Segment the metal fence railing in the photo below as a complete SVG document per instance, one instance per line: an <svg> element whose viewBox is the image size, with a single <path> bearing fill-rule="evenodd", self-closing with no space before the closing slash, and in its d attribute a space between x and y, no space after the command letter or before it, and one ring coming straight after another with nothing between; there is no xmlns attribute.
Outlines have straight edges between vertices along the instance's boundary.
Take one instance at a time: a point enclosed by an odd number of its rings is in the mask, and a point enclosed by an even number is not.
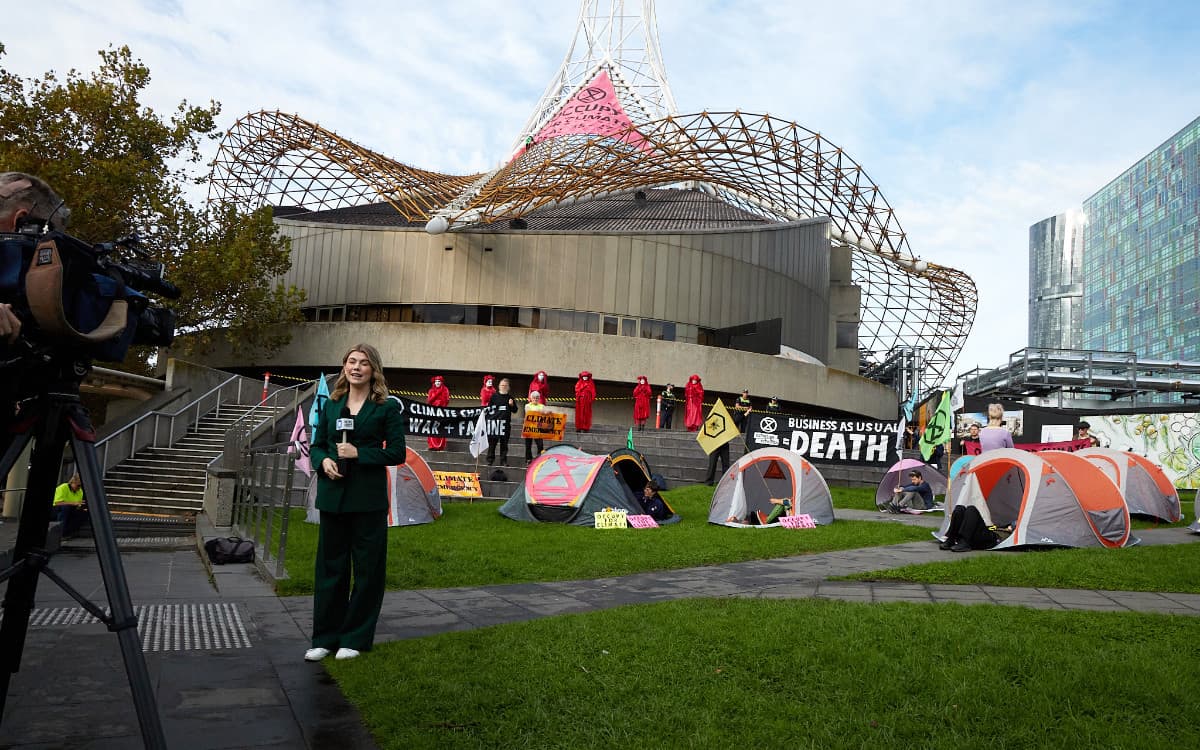
<svg viewBox="0 0 1200 750"><path fill-rule="evenodd" d="M255 541L256 555L267 572L271 573L270 564L274 564L273 578L280 579L287 577L285 565L290 511L295 504L293 498L295 470L295 457L287 451L291 443L286 443L243 448L235 487L232 516L234 535Z"/></svg>

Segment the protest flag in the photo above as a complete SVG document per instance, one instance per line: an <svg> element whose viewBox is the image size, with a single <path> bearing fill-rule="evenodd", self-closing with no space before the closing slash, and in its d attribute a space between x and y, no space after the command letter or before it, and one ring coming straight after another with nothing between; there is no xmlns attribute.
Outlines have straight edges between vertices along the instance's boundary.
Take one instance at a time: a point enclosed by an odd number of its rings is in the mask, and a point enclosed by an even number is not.
<svg viewBox="0 0 1200 750"><path fill-rule="evenodd" d="M627 448L630 450L635 450L634 445L633 433L633 429L631 426L627 435Z"/></svg>
<svg viewBox="0 0 1200 750"><path fill-rule="evenodd" d="M486 430L486 420L485 422L486 411L481 411L478 419L469 445L469 449L473 457L477 458L489 449L489 441Z"/></svg>
<svg viewBox="0 0 1200 750"><path fill-rule="evenodd" d="M924 460L928 461L936 447L950 441L952 434L952 413L950 405L951 395L949 391L944 391L937 409L928 423L922 435L919 446Z"/></svg>
<svg viewBox="0 0 1200 750"><path fill-rule="evenodd" d="M315 430L320 420L320 414L324 407L330 396L325 376L323 374L318 377L317 390L310 410L309 419L309 425L312 429L311 439L315 439Z"/></svg>
<svg viewBox="0 0 1200 750"><path fill-rule="evenodd" d="M296 420L291 434L289 451L296 456L295 461L297 470L301 471L306 477L311 477L313 472L310 457L310 444L307 432L302 409L298 406Z"/></svg>
<svg viewBox="0 0 1200 750"><path fill-rule="evenodd" d="M710 454L721 446L737 437L741 434L723 402L718 398L697 434L697 440L706 454Z"/></svg>

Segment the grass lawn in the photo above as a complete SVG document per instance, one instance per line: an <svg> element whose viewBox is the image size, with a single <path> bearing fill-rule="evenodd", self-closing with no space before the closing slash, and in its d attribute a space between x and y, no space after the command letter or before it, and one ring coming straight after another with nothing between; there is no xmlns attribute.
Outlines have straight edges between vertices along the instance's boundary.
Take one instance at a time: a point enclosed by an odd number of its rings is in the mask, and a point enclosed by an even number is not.
<svg viewBox="0 0 1200 750"><path fill-rule="evenodd" d="M1200 567L1200 541L1189 544L1118 548L1059 549L1043 551L1007 551L984 554L967 559L951 558L944 562L908 566L847 576L850 580L899 581L944 584L979 584L1028 587L1200 593L1200 580L1195 573Z"/></svg>
<svg viewBox="0 0 1200 750"><path fill-rule="evenodd" d="M713 487L692 484L663 494L684 520L680 523L652 530L606 531L556 524L520 523L498 515L499 503L447 504L444 518L432 524L390 529L389 537L387 589L403 589L447 587L592 578L883 545L929 539L929 530L898 524L844 520L812 530L737 530L706 523ZM310 594L317 539L317 526L303 523L303 511L293 511L289 526L286 564L290 577L277 585L280 595ZM834 488L835 505L859 507L868 490ZM873 490L869 490L869 507L874 511Z"/></svg>
<svg viewBox="0 0 1200 750"><path fill-rule="evenodd" d="M805 748L1200 747L1200 728L1192 715L1200 685L1200 645L1196 618L1147 614L1047 611L1013 607L721 599L642 605L384 644L355 661L324 662L384 748Z"/></svg>

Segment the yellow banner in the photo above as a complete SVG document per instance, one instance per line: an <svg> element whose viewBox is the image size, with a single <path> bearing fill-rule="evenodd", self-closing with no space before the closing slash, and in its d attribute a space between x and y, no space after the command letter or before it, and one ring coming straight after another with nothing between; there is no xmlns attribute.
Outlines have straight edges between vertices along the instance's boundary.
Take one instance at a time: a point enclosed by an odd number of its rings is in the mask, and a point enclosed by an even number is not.
<svg viewBox="0 0 1200 750"><path fill-rule="evenodd" d="M605 510L594 512L595 528L601 529L628 528L627 511L621 510L606 509Z"/></svg>
<svg viewBox="0 0 1200 750"><path fill-rule="evenodd" d="M522 438L539 438L559 441L563 440L567 419L566 414L548 411L532 411L527 408L522 430Z"/></svg>
<svg viewBox="0 0 1200 750"><path fill-rule="evenodd" d="M482 496L478 473L433 471L433 473L441 495L445 496L477 498Z"/></svg>
<svg viewBox="0 0 1200 750"><path fill-rule="evenodd" d="M697 440L706 454L710 454L721 446L739 436L740 432L735 424L733 419L721 400L717 400L697 434Z"/></svg>

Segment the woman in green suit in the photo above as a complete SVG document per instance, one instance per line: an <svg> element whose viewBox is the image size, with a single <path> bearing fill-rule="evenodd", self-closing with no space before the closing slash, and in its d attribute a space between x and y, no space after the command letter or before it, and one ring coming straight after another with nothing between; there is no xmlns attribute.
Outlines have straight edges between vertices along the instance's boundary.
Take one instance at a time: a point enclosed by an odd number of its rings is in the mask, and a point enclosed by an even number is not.
<svg viewBox="0 0 1200 750"><path fill-rule="evenodd" d="M312 647L304 654L307 661L320 661L336 648L336 659L350 659L371 648L385 589L388 507L386 467L403 463L406 455L404 420L397 401L390 399L379 352L368 344L357 344L343 357L343 368L320 415L311 449L311 458L318 471L317 507L321 516L315 568L314 613ZM352 424L339 431L338 420L353 419Z"/></svg>

